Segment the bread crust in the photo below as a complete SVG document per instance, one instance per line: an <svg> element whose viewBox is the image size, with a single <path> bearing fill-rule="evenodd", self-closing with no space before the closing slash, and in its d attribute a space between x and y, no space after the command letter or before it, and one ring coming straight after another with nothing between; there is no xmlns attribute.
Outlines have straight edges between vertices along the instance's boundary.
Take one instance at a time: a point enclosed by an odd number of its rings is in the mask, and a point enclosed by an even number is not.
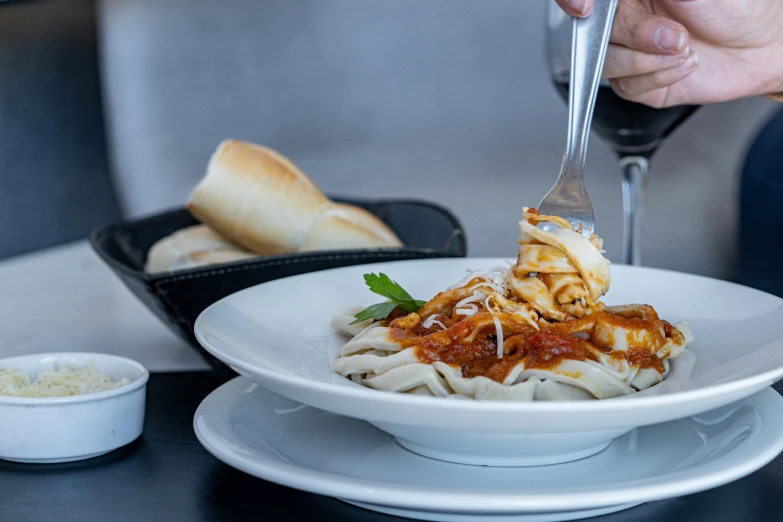
<svg viewBox="0 0 783 522"><path fill-rule="evenodd" d="M153 274L202 266L254 258L257 254L243 249L221 236L205 225L196 225L179 230L168 236L158 241L150 248L145 265L145 272Z"/></svg>
<svg viewBox="0 0 783 522"><path fill-rule="evenodd" d="M392 230L373 215L358 207L331 202L306 175L289 160L271 149L242 141L228 140L221 143L209 162L205 178L194 189L187 203L188 210L198 219L234 242L251 251L270 255L305 251L356 248L398 247L402 244Z"/></svg>

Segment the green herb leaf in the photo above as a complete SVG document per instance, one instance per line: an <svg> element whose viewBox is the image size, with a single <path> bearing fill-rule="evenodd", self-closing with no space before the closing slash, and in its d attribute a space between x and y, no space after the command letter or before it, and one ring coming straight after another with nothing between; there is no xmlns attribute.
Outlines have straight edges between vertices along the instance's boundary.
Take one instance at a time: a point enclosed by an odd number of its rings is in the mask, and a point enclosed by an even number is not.
<svg viewBox="0 0 783 522"><path fill-rule="evenodd" d="M356 319L352 324L360 322L370 318L377 320L385 319L394 309L398 307L404 311L411 313L418 311L426 302L413 299L409 293L385 274L381 273L378 275L371 273L364 275L365 283L372 292L387 298L390 302L373 305L355 315Z"/></svg>
<svg viewBox="0 0 783 522"><path fill-rule="evenodd" d="M364 275L365 282L371 291L393 301L411 301L414 299L404 289L385 274L381 273L378 275L372 273Z"/></svg>
<svg viewBox="0 0 783 522"><path fill-rule="evenodd" d="M371 306L359 312L353 317L357 318L349 324L354 324L359 323L368 319L381 320L389 316L397 306L394 302L386 302L384 303L379 303Z"/></svg>

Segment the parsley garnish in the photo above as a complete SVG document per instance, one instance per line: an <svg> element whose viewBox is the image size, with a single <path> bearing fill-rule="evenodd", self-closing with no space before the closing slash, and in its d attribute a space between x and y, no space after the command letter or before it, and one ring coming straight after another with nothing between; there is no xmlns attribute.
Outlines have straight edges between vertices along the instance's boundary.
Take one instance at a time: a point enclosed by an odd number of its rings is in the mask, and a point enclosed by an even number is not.
<svg viewBox="0 0 783 522"><path fill-rule="evenodd" d="M365 282L371 291L388 299L389 301L373 305L361 311L353 316L357 319L350 324L358 323L368 319L381 320L386 318L392 313L395 308L399 308L407 312L412 313L418 311L425 303L425 301L415 300L398 284L382 273L378 275L372 273L363 275Z"/></svg>

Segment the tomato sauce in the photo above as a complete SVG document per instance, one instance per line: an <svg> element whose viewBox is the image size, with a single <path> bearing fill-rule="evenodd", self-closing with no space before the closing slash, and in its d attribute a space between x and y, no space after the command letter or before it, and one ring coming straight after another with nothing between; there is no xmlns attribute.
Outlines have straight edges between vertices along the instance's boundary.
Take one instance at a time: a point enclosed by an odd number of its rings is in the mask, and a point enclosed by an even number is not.
<svg viewBox="0 0 783 522"><path fill-rule="evenodd" d="M501 383L518 364L523 363L527 369L554 369L564 360L598 360L599 354L607 354L617 360L627 360L633 367L652 368L663 374L665 370L662 360L655 355L654 347L630 346L628 352L613 350L611 346L600 346L590 339L597 320L632 328L636 327L648 330L655 330L653 321L639 317L621 316L599 311L579 319L542 325L538 331L529 324L509 314L501 314L504 335L504 353L502 358L497 357L497 333L493 316L486 309L468 318L457 317L457 321L444 314L437 314L426 329L416 313L396 318L389 324L391 337L400 342L403 347L414 347L417 358L425 364L440 361L460 369L464 378L483 376ZM677 332L665 321L663 326L667 337Z"/></svg>
<svg viewBox="0 0 783 522"><path fill-rule="evenodd" d="M482 376L501 382L505 379L509 372L521 362L525 363L525 368L553 369L565 359L585 360L589 357L584 345L586 341L574 338L567 338L545 333L539 333L531 336L522 334L512 336L504 339L504 357L497 358L497 338L494 332L494 327L472 339L465 338L473 331L469 321L463 321L447 331L442 331L421 339L415 349L417 358L424 363L441 361L460 369L463 376L467 378ZM459 328L463 324L471 328Z"/></svg>

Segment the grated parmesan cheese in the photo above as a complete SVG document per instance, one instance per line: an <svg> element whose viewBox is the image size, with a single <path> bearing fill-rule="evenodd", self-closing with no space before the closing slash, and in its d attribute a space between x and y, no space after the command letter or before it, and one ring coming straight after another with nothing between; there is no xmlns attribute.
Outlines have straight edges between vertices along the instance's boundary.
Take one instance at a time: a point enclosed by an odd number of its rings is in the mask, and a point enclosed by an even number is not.
<svg viewBox="0 0 783 522"><path fill-rule="evenodd" d="M464 315L468 317L471 317L477 313L478 309L477 305L473 304L467 304L460 308L455 308L454 313L458 315Z"/></svg>
<svg viewBox="0 0 783 522"><path fill-rule="evenodd" d="M497 342L497 357L502 359L504 352L503 346L504 342L504 337L501 324L499 319L495 312L490 305L490 300L492 296L488 296L485 302L485 306L490 313L491 313L496 330Z"/></svg>
<svg viewBox="0 0 783 522"><path fill-rule="evenodd" d="M486 300L487 296L484 292L475 292L471 295L461 300L454 305L454 308L460 308L470 303Z"/></svg>
<svg viewBox="0 0 783 522"><path fill-rule="evenodd" d="M437 324L438 325L443 329L447 329L446 327L441 321L437 320L437 315L430 315L422 324L422 326L426 329L430 328L433 324Z"/></svg>
<svg viewBox="0 0 783 522"><path fill-rule="evenodd" d="M0 395L16 397L58 397L79 395L109 390L131 383L128 379L124 378L118 381L113 381L105 374L97 370L92 362L88 366L80 367L55 364L54 371L48 371L40 372L36 380L31 383L27 375L4 366L0 366Z"/></svg>
<svg viewBox="0 0 783 522"><path fill-rule="evenodd" d="M458 282L448 287L448 291L465 286L469 282L474 279L479 279L485 282L473 286L472 288L479 286L490 286L501 294L505 288L505 282L509 273L509 268L514 265L510 263L508 267L500 266L493 267L487 271L480 270L472 271L468 270L468 275Z"/></svg>
<svg viewBox="0 0 783 522"><path fill-rule="evenodd" d="M447 290L452 290L463 287L469 282L474 279L478 278L483 280L488 281L488 278L480 271L472 271L468 270L468 275L466 276L458 282L454 284L447 288Z"/></svg>

